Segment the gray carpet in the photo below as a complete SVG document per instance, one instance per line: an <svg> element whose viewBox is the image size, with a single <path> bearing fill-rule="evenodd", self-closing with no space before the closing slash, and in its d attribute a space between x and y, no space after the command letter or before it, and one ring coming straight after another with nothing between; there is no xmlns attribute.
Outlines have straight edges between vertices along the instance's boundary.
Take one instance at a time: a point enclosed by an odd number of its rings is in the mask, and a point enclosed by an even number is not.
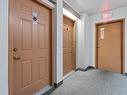
<svg viewBox="0 0 127 95"><path fill-rule="evenodd" d="M63 85L62 85L58 88L51 94L49 95L127 95L127 77L124 76L120 74L114 73L109 72L100 70L91 70L86 72L78 71L76 72L70 76L66 79L64 81Z"/></svg>

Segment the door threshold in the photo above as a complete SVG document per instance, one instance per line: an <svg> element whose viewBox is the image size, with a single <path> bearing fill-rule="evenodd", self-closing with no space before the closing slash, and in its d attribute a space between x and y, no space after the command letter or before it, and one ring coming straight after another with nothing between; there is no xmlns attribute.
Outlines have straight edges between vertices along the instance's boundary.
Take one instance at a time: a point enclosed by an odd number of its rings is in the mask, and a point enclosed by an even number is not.
<svg viewBox="0 0 127 95"><path fill-rule="evenodd" d="M64 80L76 71L71 71L71 72L67 74L63 77L63 81Z"/></svg>
<svg viewBox="0 0 127 95"><path fill-rule="evenodd" d="M42 95L51 89L52 89L52 86L47 86L45 87L39 91L33 94L34 95Z"/></svg>

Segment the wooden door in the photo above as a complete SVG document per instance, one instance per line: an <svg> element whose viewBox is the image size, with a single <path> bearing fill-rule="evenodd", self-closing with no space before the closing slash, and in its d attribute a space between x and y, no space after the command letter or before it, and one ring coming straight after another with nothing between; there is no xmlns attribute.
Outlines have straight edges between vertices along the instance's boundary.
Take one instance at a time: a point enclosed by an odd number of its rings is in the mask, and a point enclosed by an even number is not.
<svg viewBox="0 0 127 95"><path fill-rule="evenodd" d="M64 16L64 38L63 36L64 42L63 48L64 52L63 50L64 56L63 60L64 66L64 75L65 75L74 70L75 68L75 36L74 25L74 21L73 21L68 18Z"/></svg>
<svg viewBox="0 0 127 95"><path fill-rule="evenodd" d="M97 57L98 55L97 60L98 68L101 69L110 71L120 73L122 73L122 31L123 33L122 28L122 22L120 21L116 21L118 22L114 22L105 24L98 25L97 42Z"/></svg>
<svg viewBox="0 0 127 95"><path fill-rule="evenodd" d="M32 95L37 91L48 85L50 85L51 81L51 35L51 10L47 8L44 6L32 1L33 0L11 0L12 4L11 6L12 10L11 12L12 16L10 24L11 29L10 30L13 34L13 39L12 37L13 43L13 47L12 51L13 59L13 95Z"/></svg>

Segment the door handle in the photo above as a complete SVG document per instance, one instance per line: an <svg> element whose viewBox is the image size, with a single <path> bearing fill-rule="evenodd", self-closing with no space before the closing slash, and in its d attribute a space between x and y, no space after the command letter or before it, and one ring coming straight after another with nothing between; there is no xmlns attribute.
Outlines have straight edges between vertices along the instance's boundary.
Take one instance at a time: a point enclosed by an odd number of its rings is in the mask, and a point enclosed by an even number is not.
<svg viewBox="0 0 127 95"><path fill-rule="evenodd" d="M13 58L15 60L20 60L21 58L22 57L18 55L14 55Z"/></svg>

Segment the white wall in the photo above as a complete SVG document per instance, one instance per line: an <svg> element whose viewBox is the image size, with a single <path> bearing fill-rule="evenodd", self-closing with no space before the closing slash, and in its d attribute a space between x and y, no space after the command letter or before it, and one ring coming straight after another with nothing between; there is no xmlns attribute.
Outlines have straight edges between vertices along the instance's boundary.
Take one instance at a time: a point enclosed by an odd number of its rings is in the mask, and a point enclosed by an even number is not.
<svg viewBox="0 0 127 95"><path fill-rule="evenodd" d="M0 0L0 95L8 95L8 0Z"/></svg>
<svg viewBox="0 0 127 95"><path fill-rule="evenodd" d="M77 68L86 69L84 68L88 67L91 62L89 61L91 61L90 58L91 58L89 54L90 50L91 46L90 48L89 39L91 38L89 38L91 34L86 31L89 31L89 24L90 26L89 20L89 16L85 13L81 15L81 19L82 20L78 21L78 26L77 41Z"/></svg>
<svg viewBox="0 0 127 95"><path fill-rule="evenodd" d="M92 30L88 31L86 31L90 33L89 36L90 34L90 39L89 40L90 46L89 47L90 49L89 50L87 49L88 50L90 54L89 53L89 57L91 57L91 61L90 65L95 66L95 23L102 22L103 22L101 14L98 14L90 16L90 25L91 23L90 29ZM126 67L125 65L126 68L125 69L127 73L127 7L123 7L125 8L121 8L113 10L112 11L113 15L112 19L109 20L121 19L119 18L125 18L125 59Z"/></svg>

